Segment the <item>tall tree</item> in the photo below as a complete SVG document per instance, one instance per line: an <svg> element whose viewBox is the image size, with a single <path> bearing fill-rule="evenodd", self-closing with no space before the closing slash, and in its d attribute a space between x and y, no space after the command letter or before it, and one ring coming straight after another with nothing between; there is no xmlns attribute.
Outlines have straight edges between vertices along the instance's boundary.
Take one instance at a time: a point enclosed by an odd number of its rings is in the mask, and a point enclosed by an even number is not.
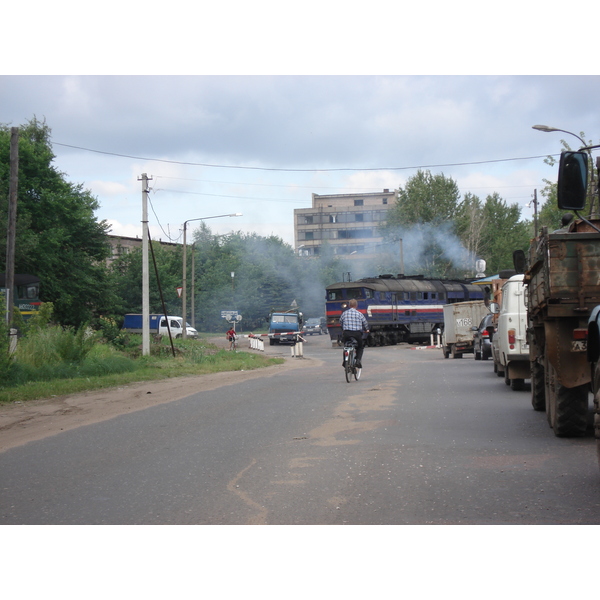
<svg viewBox="0 0 600 600"><path fill-rule="evenodd" d="M104 221L99 222L93 213L100 204L81 184L71 183L53 164L54 159L50 139L51 130L45 123L34 118L19 128L19 174L15 260L15 271L37 275L41 280L40 300L54 302L54 317L63 325L78 325L91 319L98 310L102 311L112 303L111 293L106 284L107 271L104 262L111 252L105 236L109 226ZM0 226L5 232L7 210L10 126L0 124ZM5 256L0 256L0 270L4 270Z"/></svg>
<svg viewBox="0 0 600 600"><path fill-rule="evenodd" d="M519 249L527 252L530 244L531 233L529 221L521 221L521 209L517 203L509 205L496 193L487 196L483 209L485 223L482 236L481 254L487 263L487 272L491 274L497 273L501 270L514 268L512 256L514 251Z"/></svg>
<svg viewBox="0 0 600 600"><path fill-rule="evenodd" d="M421 273L427 276L440 277L454 275L470 268L470 257L457 235L454 221L459 213L460 199L460 192L455 181L441 174L432 175L429 171L419 170L413 177L409 178L404 188L399 188L397 203L389 210L386 223L381 230L388 241L402 239L405 268L407 273Z"/></svg>

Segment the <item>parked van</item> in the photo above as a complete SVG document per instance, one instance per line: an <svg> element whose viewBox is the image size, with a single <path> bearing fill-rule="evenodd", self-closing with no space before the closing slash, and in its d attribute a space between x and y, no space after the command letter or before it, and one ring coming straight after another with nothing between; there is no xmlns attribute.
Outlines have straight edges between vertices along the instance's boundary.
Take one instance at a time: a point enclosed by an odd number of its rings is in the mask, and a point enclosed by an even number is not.
<svg viewBox="0 0 600 600"><path fill-rule="evenodd" d="M518 274L509 278L502 287L502 297L500 306L495 309L499 311L497 328L492 341L492 346L494 361L494 368L498 376L504 376L506 384L511 386L512 390L521 390L524 386L524 380L530 378L529 349L526 336L527 320L527 314L523 281L523 274Z"/></svg>

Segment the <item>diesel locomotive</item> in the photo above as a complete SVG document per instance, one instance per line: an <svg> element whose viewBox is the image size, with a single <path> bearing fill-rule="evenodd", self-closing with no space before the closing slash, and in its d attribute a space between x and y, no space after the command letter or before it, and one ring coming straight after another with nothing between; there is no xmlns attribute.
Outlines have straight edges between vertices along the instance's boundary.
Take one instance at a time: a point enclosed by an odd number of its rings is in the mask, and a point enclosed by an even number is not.
<svg viewBox="0 0 600 600"><path fill-rule="evenodd" d="M335 283L326 287L326 313L328 330L332 341L340 343L342 333L339 322L340 315L347 307L350 299L355 298L358 303L357 309L366 316L370 331L367 341L368 346L393 345L400 342L419 343L427 343L436 329L444 330L443 305L451 303L485 299L486 291L482 285L460 280L429 279L419 275L410 276L385 274L370 278L365 278L350 282Z"/></svg>

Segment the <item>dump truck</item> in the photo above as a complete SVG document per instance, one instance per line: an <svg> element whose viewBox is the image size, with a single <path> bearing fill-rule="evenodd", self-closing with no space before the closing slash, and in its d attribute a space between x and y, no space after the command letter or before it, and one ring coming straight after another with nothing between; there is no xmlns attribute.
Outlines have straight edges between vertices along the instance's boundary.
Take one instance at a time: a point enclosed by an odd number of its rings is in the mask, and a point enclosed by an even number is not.
<svg viewBox="0 0 600 600"><path fill-rule="evenodd" d="M489 312L485 302L481 301L471 301L448 304L443 306L444 321L444 328L442 338L442 349L444 358L449 358L451 355L453 359L462 358L463 354L468 353L474 353L474 334L473 327L477 327L485 315Z"/></svg>
<svg viewBox="0 0 600 600"><path fill-rule="evenodd" d="M292 309L280 311L272 310L269 316L269 339L270 345L285 343L294 344L302 330L303 320L303 314L296 308Z"/></svg>
<svg viewBox="0 0 600 600"><path fill-rule="evenodd" d="M597 368L598 356L592 361L587 353L589 320L594 309L600 302L600 219L593 215L593 198L590 194L590 215L587 219L577 212L585 208L588 198L588 152L564 151L560 157L558 184L558 208L576 213L563 215L561 229L551 231L545 226L532 241L527 262L517 254L515 264L518 271L523 267L528 313L528 334L531 380L531 399L534 410L545 410L548 421L555 435L561 437L583 436L586 432L588 421L589 397L593 382L592 371ZM596 438L600 438L599 410L596 389Z"/></svg>

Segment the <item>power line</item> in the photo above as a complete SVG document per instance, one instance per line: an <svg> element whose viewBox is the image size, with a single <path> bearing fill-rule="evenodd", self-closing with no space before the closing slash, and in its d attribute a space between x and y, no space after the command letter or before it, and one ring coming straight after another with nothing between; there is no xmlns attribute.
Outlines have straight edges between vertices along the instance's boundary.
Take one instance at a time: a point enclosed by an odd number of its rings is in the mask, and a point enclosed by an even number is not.
<svg viewBox="0 0 600 600"><path fill-rule="evenodd" d="M224 198L230 198L248 200L272 201L277 202L285 202L298 204L299 201L295 199L271 198L258 197L215 194L180 190L165 188L157 188L152 190L156 193L160 191L174 193L193 195L206 196Z"/></svg>
<svg viewBox="0 0 600 600"><path fill-rule="evenodd" d="M262 167L201 163L142 157L98 150L87 148L56 142L51 142L55 145L107 155L128 158L136 160L150 161L191 166L197 166L217 168L252 170L280 172L329 172L352 171L393 171L417 169L463 166L496 163L502 162L530 160L547 158L549 156L559 156L558 154L513 158L496 159L479 161L425 165L398 167L351 168L347 167L343 168L315 168L311 169L283 168Z"/></svg>

